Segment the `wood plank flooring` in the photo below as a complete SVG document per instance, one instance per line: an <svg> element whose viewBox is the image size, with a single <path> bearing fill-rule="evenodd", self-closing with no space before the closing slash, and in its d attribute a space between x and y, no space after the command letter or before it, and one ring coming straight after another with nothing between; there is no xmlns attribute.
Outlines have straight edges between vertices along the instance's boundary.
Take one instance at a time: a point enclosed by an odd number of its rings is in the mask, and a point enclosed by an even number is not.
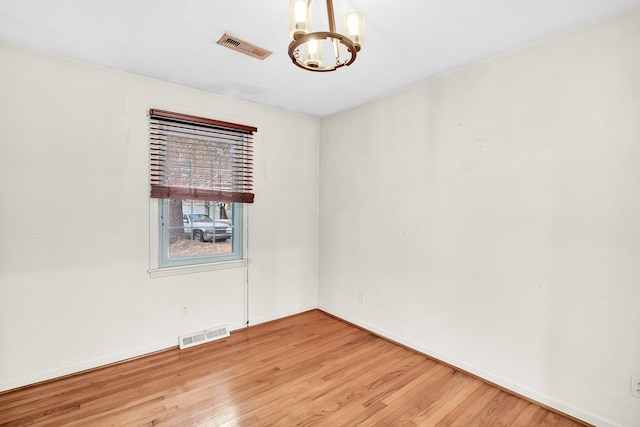
<svg viewBox="0 0 640 427"><path fill-rule="evenodd" d="M0 395L0 426L191 426L292 426L296 425L341 426L560 426L564 427L584 425L535 405L401 346L392 343L318 311L312 311L234 332L229 338L180 351L175 349Z"/></svg>

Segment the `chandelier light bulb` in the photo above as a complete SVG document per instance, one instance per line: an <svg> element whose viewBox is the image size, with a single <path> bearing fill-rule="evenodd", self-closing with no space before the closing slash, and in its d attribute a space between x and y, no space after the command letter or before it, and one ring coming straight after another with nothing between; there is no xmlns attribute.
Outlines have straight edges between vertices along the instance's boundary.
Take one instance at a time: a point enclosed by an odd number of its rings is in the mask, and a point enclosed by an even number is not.
<svg viewBox="0 0 640 427"><path fill-rule="evenodd" d="M310 32L310 20L309 11L307 5L307 0L290 0L290 36L295 40L299 39L302 36Z"/></svg>
<svg viewBox="0 0 640 427"><path fill-rule="evenodd" d="M296 1L294 6L295 10L295 14L296 26L304 28L307 12L306 3L303 1L300 0Z"/></svg>
<svg viewBox="0 0 640 427"><path fill-rule="evenodd" d="M357 50L360 51L362 47L363 43L364 25L364 17L361 11L352 10L345 15L344 23L344 27L346 36L350 38L356 47Z"/></svg>
<svg viewBox="0 0 640 427"><path fill-rule="evenodd" d="M306 52L304 56L304 62L308 67L315 68L319 68L322 64L322 45L321 40L311 40L304 44Z"/></svg>

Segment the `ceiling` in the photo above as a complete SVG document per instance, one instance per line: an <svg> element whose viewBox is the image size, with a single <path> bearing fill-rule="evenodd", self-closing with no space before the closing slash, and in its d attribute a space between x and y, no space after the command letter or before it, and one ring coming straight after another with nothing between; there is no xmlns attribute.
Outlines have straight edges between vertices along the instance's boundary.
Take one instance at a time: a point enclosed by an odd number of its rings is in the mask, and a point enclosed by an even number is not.
<svg viewBox="0 0 640 427"><path fill-rule="evenodd" d="M294 66L287 55L289 0L3 0L0 4L0 41L101 65L223 95L317 117L324 117L399 90L435 76L540 40L570 29L617 14L640 5L640 0L359 0L334 0L338 32L342 27L342 17L347 10L358 9L364 11L366 23L364 47L353 64L330 73L313 73ZM272 51L272 55L262 61L220 46L216 43L224 32ZM314 4L314 30L326 30L325 2L317 0Z"/></svg>

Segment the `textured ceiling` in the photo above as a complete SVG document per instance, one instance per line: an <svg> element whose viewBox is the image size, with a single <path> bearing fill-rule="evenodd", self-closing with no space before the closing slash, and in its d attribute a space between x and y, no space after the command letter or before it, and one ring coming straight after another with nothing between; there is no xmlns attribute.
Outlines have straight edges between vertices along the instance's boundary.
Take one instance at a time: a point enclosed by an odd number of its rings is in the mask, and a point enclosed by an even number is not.
<svg viewBox="0 0 640 427"><path fill-rule="evenodd" d="M398 1L334 0L338 30L342 27L342 14L351 8L364 11L366 23L365 45L354 64L330 73L313 73L294 67L288 56L288 0L1 0L0 5L0 41L89 62L223 95L319 117L323 117L377 98L437 75L545 38L564 31L640 6L640 0L413 0ZM264 62L219 46L215 43L225 32L274 52ZM327 29L320 14L314 20L314 30ZM324 14L325 1L315 1L313 7Z"/></svg>

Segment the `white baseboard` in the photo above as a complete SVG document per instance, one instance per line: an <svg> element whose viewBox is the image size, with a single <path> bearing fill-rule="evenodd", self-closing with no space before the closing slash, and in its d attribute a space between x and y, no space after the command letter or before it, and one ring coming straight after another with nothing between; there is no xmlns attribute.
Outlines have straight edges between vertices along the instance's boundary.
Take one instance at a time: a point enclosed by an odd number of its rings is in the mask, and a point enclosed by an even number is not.
<svg viewBox="0 0 640 427"><path fill-rule="evenodd" d="M11 379L0 382L0 392L6 391L69 375L134 358L178 346L178 336L173 340L166 341L143 347L138 348L123 352L76 363L53 369ZM301 313L307 311L317 309L315 305L310 306L296 310L280 312L272 315L254 318L250 319L251 321L250 325L254 325ZM245 325L234 323L229 326L231 331L242 329Z"/></svg>
<svg viewBox="0 0 640 427"><path fill-rule="evenodd" d="M167 341L127 351L93 359L53 369L0 382L0 392L9 390L73 374L133 358L178 346L177 336L175 340Z"/></svg>
<svg viewBox="0 0 640 427"><path fill-rule="evenodd" d="M250 321L249 326L252 326L271 321L294 315L302 313L307 311L319 309L317 305L308 305L310 306L303 307L296 310L284 311L273 314L267 316L263 316L255 317L251 316L249 320Z"/></svg>
<svg viewBox="0 0 640 427"><path fill-rule="evenodd" d="M624 427L546 395L507 380L457 358L420 344L413 342L395 334L368 323L323 306L314 306L310 306L291 311L286 311L266 316L251 318L250 326L275 320L311 310L318 309L351 323L378 335L406 346L435 359L442 361L513 392L586 422L601 427ZM58 368L0 382L0 392L5 391L40 382L53 379L156 352L177 346L177 339L143 347ZM242 325L231 325L231 330L241 329Z"/></svg>
<svg viewBox="0 0 640 427"><path fill-rule="evenodd" d="M319 304L318 309L358 326L380 336L401 344L433 358L441 361L477 376L487 381L561 412L599 427L624 427L607 420L546 395L507 380L457 358L420 344L413 342L395 334L368 323L323 306Z"/></svg>

